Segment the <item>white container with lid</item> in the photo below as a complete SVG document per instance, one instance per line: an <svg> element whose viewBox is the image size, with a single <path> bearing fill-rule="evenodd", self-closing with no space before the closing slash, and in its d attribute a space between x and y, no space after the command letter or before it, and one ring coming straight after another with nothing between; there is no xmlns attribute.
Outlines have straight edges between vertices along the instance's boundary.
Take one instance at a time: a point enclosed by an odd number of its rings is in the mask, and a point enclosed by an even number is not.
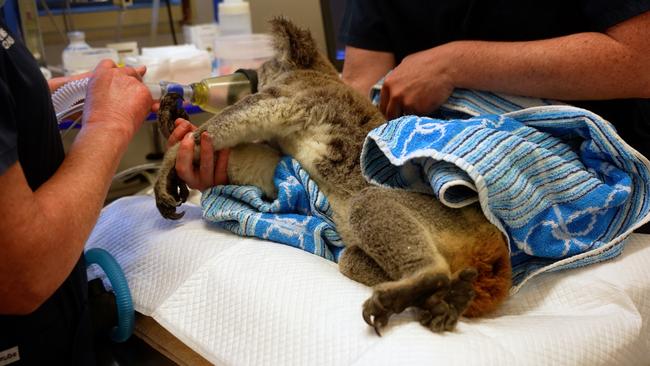
<svg viewBox="0 0 650 366"><path fill-rule="evenodd" d="M240 68L256 69L265 61L273 57L275 51L272 44L272 37L267 34L250 34L246 35L238 35L220 36L216 38L214 48L214 53L217 63L217 75L223 75L230 74Z"/></svg>
<svg viewBox="0 0 650 366"><path fill-rule="evenodd" d="M85 65L80 64L81 59L77 56L79 51L89 50L92 48L85 41L85 33L80 31L67 32L69 43L63 51L62 56L63 69L66 76L76 74L78 69L85 68Z"/></svg>
<svg viewBox="0 0 650 366"><path fill-rule="evenodd" d="M183 25L183 32L185 43L194 44L199 49L205 50L212 53L215 39L220 34L217 23L205 23L207 24L187 25Z"/></svg>
<svg viewBox="0 0 650 366"><path fill-rule="evenodd" d="M249 3L242 0L225 0L218 4L219 26L220 35L234 35L251 34L252 32L251 16Z"/></svg>
<svg viewBox="0 0 650 366"><path fill-rule="evenodd" d="M133 57L128 57L125 61L126 66L134 66L145 65L147 68L147 72L144 76L143 81L147 83L157 83L161 81L170 81L180 83L190 83L201 80L212 75L212 55L208 52L204 50L199 50L195 45L178 45L176 46L150 47L142 47L142 55Z"/></svg>
<svg viewBox="0 0 650 366"><path fill-rule="evenodd" d="M68 33L70 44L64 50L62 54L63 69L66 76L74 75L92 71L101 60L106 59L110 59L117 63L119 58L116 50L107 48L91 48L85 41L85 36L84 32L78 31Z"/></svg>

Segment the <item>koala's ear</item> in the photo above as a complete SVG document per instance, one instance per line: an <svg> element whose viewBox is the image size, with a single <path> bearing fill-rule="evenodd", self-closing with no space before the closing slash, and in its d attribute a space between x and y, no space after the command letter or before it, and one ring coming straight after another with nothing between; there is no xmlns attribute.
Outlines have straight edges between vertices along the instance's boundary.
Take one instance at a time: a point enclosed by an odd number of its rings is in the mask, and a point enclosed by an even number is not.
<svg viewBox="0 0 650 366"><path fill-rule="evenodd" d="M318 50L315 42L309 30L299 28L289 20L283 17L276 17L270 20L274 46L276 53L276 57L279 62L288 64L291 66L301 68L310 68L318 56Z"/></svg>

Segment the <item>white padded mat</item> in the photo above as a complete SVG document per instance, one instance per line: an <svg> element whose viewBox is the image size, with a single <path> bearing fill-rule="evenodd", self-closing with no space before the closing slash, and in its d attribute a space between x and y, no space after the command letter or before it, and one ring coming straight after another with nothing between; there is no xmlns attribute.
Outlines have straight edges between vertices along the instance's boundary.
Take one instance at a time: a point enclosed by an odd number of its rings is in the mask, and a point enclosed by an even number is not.
<svg viewBox="0 0 650 366"><path fill-rule="evenodd" d="M361 305L371 290L339 274L336 264L294 248L261 240L241 238L210 226L200 219L200 207L185 205L186 217L176 222L161 219L150 196L136 196L119 200L105 208L86 247L103 247L115 256L127 276L137 311L150 316L206 359L220 365L588 365L650 365L650 235L635 234L630 238L622 255L614 260L579 269L543 275L530 281L495 314L480 320L462 319L454 333L435 334L415 322L409 312L393 317L380 338L361 318Z"/></svg>

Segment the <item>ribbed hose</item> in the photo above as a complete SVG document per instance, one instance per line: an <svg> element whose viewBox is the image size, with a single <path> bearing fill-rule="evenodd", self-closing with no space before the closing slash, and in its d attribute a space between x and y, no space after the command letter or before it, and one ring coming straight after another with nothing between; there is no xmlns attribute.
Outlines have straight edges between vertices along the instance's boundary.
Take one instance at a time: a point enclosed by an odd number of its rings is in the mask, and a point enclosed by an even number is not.
<svg viewBox="0 0 650 366"><path fill-rule="evenodd" d="M54 92L52 96L52 100L57 116L63 112L71 108L72 106L85 99L86 91L90 78L84 78L68 82Z"/></svg>
<svg viewBox="0 0 650 366"><path fill-rule="evenodd" d="M134 327L134 321L135 317L133 303L126 279L117 261L105 250L98 248L93 248L85 251L85 258L87 266L96 264L100 266L108 278L113 288L116 299L118 319L118 324L111 332L111 339L115 342L121 343L127 340L132 334Z"/></svg>
<svg viewBox="0 0 650 366"><path fill-rule="evenodd" d="M52 97L52 101L57 119L61 123L65 117L80 112L83 107L83 103L78 103L85 99L86 92L90 79L91 78L84 78L82 79L74 80L67 83L55 91ZM168 82L163 82L159 83L145 83L151 93L153 100L159 100L164 93L163 86L167 86Z"/></svg>

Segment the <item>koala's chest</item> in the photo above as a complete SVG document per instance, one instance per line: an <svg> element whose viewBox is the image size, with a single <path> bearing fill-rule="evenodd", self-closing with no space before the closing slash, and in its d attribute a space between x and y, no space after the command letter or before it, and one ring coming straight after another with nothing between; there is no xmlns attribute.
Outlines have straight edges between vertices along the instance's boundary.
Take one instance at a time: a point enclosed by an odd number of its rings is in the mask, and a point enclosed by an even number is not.
<svg viewBox="0 0 650 366"><path fill-rule="evenodd" d="M327 157L330 151L329 147L332 137L328 126L324 125L300 130L288 136L283 137L276 141L283 153L291 156L300 162L304 169L311 173L314 171L309 167L312 167L316 161Z"/></svg>

